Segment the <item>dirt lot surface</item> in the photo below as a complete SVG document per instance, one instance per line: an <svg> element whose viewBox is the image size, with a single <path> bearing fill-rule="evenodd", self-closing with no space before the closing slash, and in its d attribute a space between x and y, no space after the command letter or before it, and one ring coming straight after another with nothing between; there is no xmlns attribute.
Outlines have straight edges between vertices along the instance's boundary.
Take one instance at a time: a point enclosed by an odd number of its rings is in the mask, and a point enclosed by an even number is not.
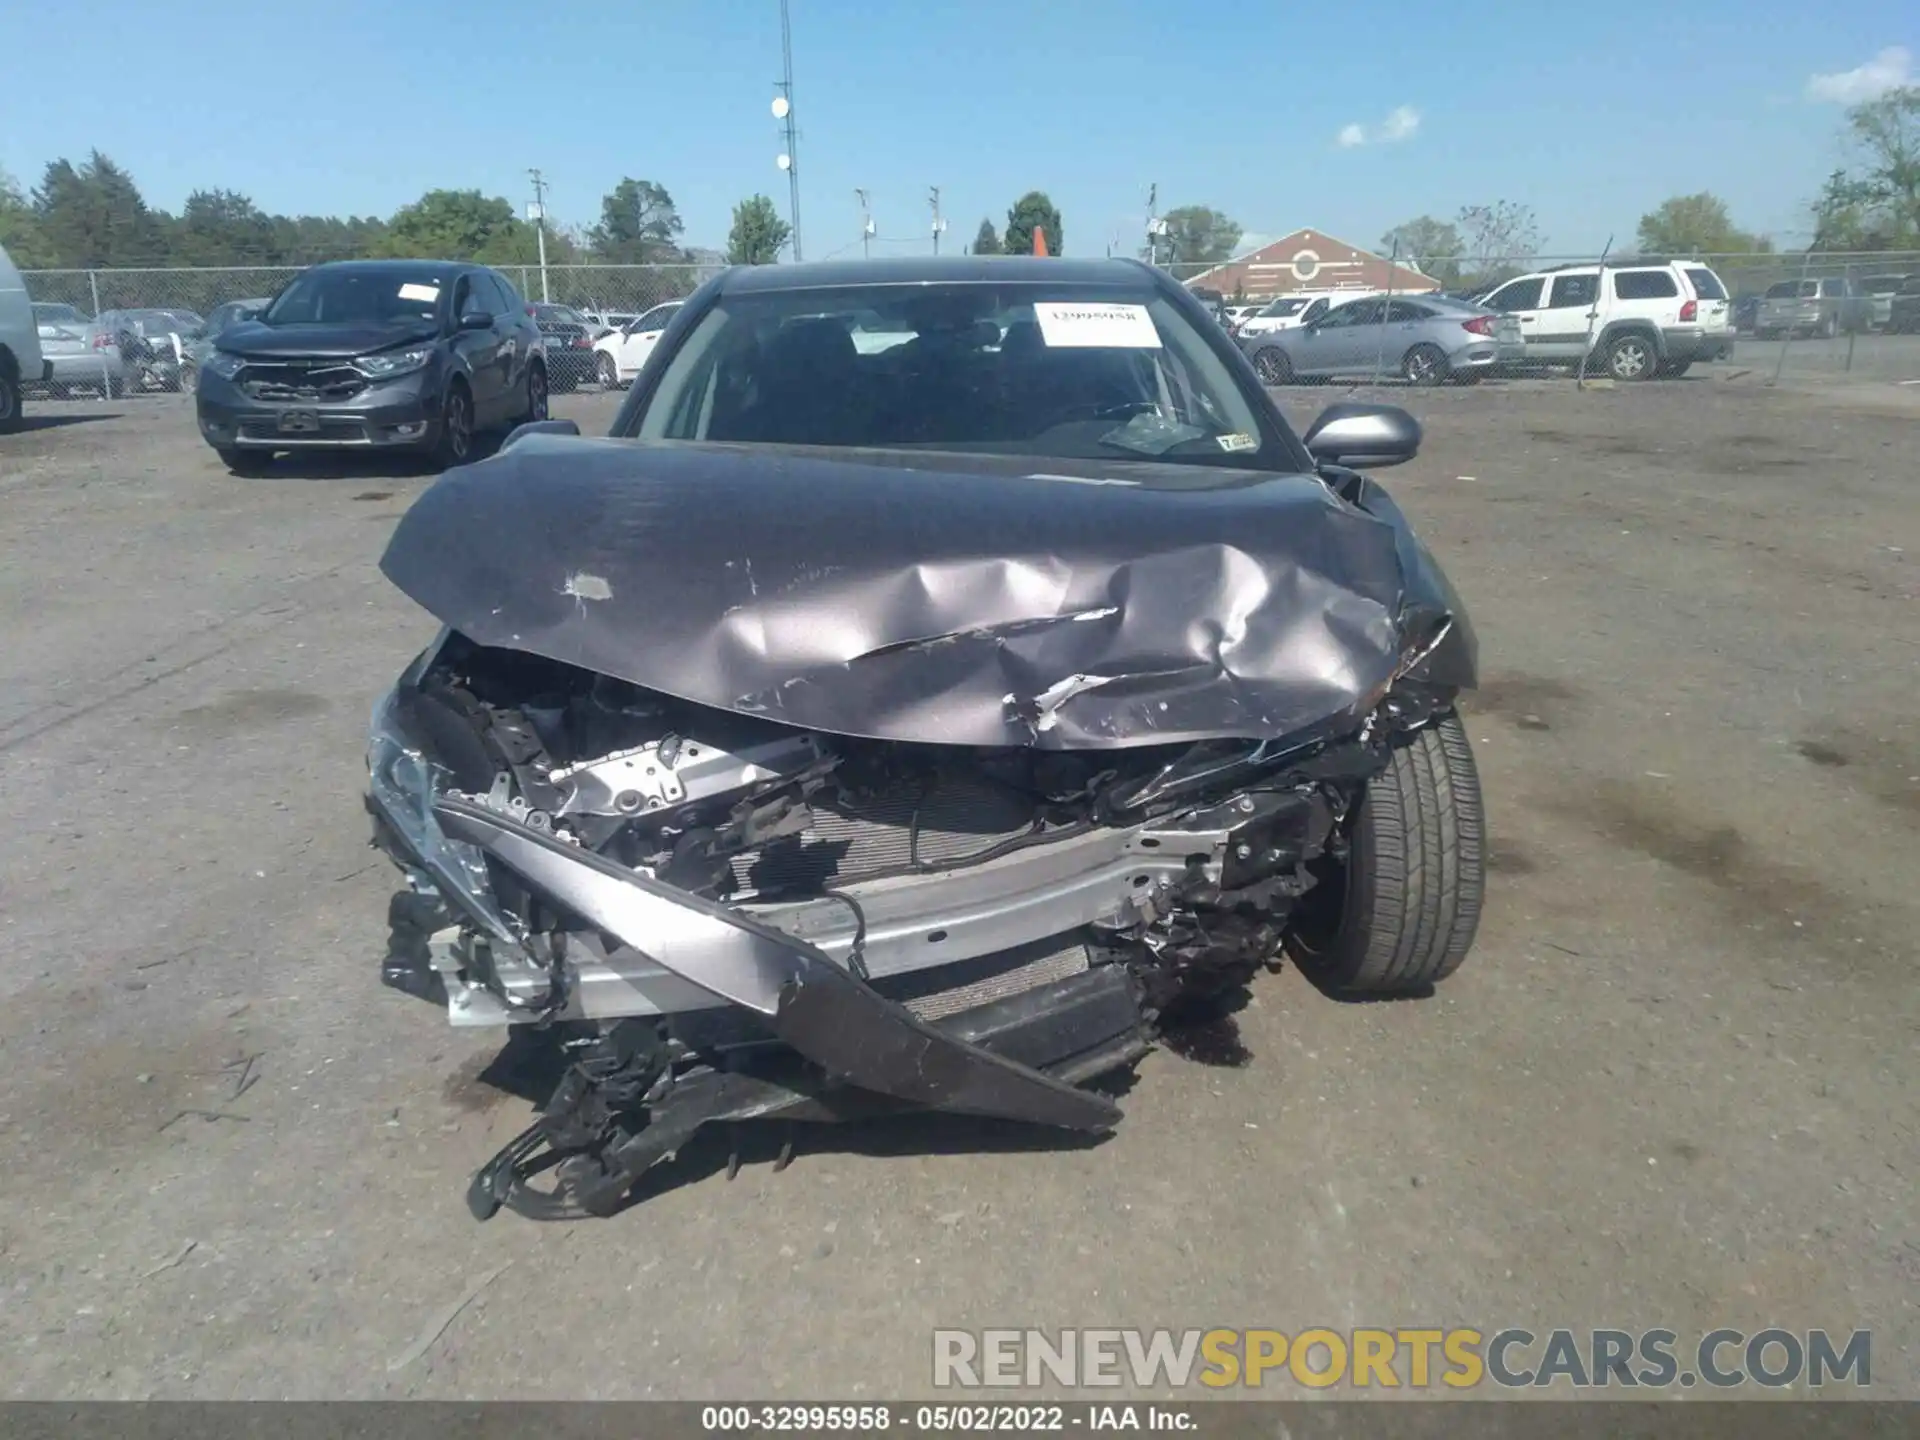
<svg viewBox="0 0 1920 1440"><path fill-rule="evenodd" d="M480 1077L497 1046L376 983L391 871L367 846L361 760L368 705L433 629L374 568L393 521L428 481L351 467L240 481L220 470L179 398L37 406L37 428L0 441L0 1114L0 1391L13 1397L894 1396L927 1393L934 1326L1643 1326L1872 1329L1875 1393L1920 1397L1920 1054L1920 720L1920 397L1891 385L1770 391L1749 380L1710 379L1578 393L1561 381L1401 394L1429 426L1422 457L1385 476L1472 605L1487 675L1469 716L1487 791L1495 868L1481 941L1463 971L1430 1001L1343 1006L1288 973L1264 979L1234 1021L1149 1057L1106 1144L1060 1149L1046 1137L945 1120L808 1135L788 1171L772 1173L775 1137L750 1137L740 1178L726 1183L722 1143L686 1150L657 1195L612 1221L561 1227L468 1218L465 1181L530 1108ZM579 394L555 408L603 427L613 399ZM1340 391L1286 391L1296 421Z"/></svg>

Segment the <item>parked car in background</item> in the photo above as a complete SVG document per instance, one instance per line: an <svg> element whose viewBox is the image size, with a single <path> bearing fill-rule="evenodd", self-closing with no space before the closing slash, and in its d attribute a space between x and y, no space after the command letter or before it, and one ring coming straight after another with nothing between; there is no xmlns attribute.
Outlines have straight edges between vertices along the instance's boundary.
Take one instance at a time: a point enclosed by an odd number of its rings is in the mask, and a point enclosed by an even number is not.
<svg viewBox="0 0 1920 1440"><path fill-rule="evenodd" d="M1920 276L1913 276L1904 280L1898 293L1891 298L1886 329L1888 333L1901 334L1920 334Z"/></svg>
<svg viewBox="0 0 1920 1440"><path fill-rule="evenodd" d="M1375 296L1336 305L1308 324L1241 339L1242 346L1264 383L1277 386L1297 379L1398 373L1411 384L1473 383L1497 367L1517 364L1526 357L1520 329L1513 317L1435 295Z"/></svg>
<svg viewBox="0 0 1920 1440"><path fill-rule="evenodd" d="M190 347L206 333L206 319L191 310L171 308L131 308L102 311L96 319L98 344L111 344L119 353L125 387L132 390L178 390Z"/></svg>
<svg viewBox="0 0 1920 1440"><path fill-rule="evenodd" d="M0 434L15 431L23 426L23 392L25 383L45 381L49 372L41 351L35 315L21 274L0 246Z"/></svg>
<svg viewBox="0 0 1920 1440"><path fill-rule="evenodd" d="M582 311L596 328L595 339L597 340L609 332L623 327L638 318L639 312L618 311L593 308L587 308Z"/></svg>
<svg viewBox="0 0 1920 1440"><path fill-rule="evenodd" d="M98 392L104 397L117 397L123 393L125 382L125 365L119 348L111 335L76 306L54 302L34 302L33 311L48 376L44 383L57 395L66 396L80 390Z"/></svg>
<svg viewBox="0 0 1920 1440"><path fill-rule="evenodd" d="M658 305L629 321L619 329L602 336L592 345L598 356L595 374L600 383L610 388L629 384L639 372L667 327L685 302L674 300Z"/></svg>
<svg viewBox="0 0 1920 1440"><path fill-rule="evenodd" d="M1736 334L1751 334L1756 328L1759 308L1764 298L1760 292L1745 292L1735 297L1732 303L1731 320Z"/></svg>
<svg viewBox="0 0 1920 1440"><path fill-rule="evenodd" d="M1874 304L1856 281L1838 277L1782 281L1767 289L1756 319L1756 335L1764 340L1803 334L1827 338L1843 333L1857 333L1870 328Z"/></svg>
<svg viewBox="0 0 1920 1440"><path fill-rule="evenodd" d="M1237 334L1246 321L1256 314L1262 307L1257 303L1236 303L1226 306L1226 313L1229 329Z"/></svg>
<svg viewBox="0 0 1920 1440"><path fill-rule="evenodd" d="M504 275L482 266L455 261L330 261L297 275L259 317L233 325L215 338L213 353L201 367L196 405L199 431L232 471L260 473L278 452L322 449L420 452L444 468L472 459L477 432L547 417L548 384L543 340L523 300Z"/></svg>
<svg viewBox="0 0 1920 1440"><path fill-rule="evenodd" d="M1264 304L1255 314L1243 322L1236 333L1240 336L1262 335L1309 324L1319 319L1333 306L1372 295L1373 291L1355 288L1335 291L1300 291L1277 297Z"/></svg>
<svg viewBox="0 0 1920 1440"><path fill-rule="evenodd" d="M532 302L527 307L541 332L546 346L549 383L555 392L564 393L595 377L598 357L592 343L602 331L588 315L572 306L545 302Z"/></svg>
<svg viewBox="0 0 1920 1440"><path fill-rule="evenodd" d="M1859 283L1870 304L1869 325L1875 329L1885 330L1890 322L1893 298L1898 294L1908 279L1919 278L1900 275L1868 276Z"/></svg>
<svg viewBox="0 0 1920 1440"><path fill-rule="evenodd" d="M1734 336L1728 292L1716 273L1704 263L1638 259L1617 265L1577 264L1557 267L1510 279L1489 294L1484 304L1519 321L1529 365L1577 366L1584 360L1622 382L1683 375L1694 362L1725 358L1733 354Z"/></svg>

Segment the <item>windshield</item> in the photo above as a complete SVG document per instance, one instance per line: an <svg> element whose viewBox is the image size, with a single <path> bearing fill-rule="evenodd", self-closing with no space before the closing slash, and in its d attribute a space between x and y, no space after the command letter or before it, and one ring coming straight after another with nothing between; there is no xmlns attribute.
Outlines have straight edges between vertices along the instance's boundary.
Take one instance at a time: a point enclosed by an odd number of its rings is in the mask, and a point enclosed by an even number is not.
<svg viewBox="0 0 1920 1440"><path fill-rule="evenodd" d="M1310 301L1302 297L1284 297L1271 301L1258 313L1263 317L1287 317L1300 313Z"/></svg>
<svg viewBox="0 0 1920 1440"><path fill-rule="evenodd" d="M646 438L889 449L918 448L979 453L1250 465L1257 450L1290 467L1300 458L1283 443L1226 364L1178 307L1150 287L967 284L879 286L753 293L724 297L672 354L659 382L628 432Z"/></svg>
<svg viewBox="0 0 1920 1440"><path fill-rule="evenodd" d="M557 304L541 303L533 307L536 319L545 322L585 326L592 323L585 314L569 306Z"/></svg>
<svg viewBox="0 0 1920 1440"><path fill-rule="evenodd" d="M1871 277L1862 283L1866 293L1878 296L1891 295L1899 292L1903 282L1902 277L1896 276Z"/></svg>
<svg viewBox="0 0 1920 1440"><path fill-rule="evenodd" d="M359 324L410 326L434 321L446 277L419 267L357 267L349 268L317 268L295 278L259 319L268 326Z"/></svg>
<svg viewBox="0 0 1920 1440"><path fill-rule="evenodd" d="M1776 299L1817 296L1818 291L1818 282L1810 281L1784 281L1771 286L1766 293L1766 299Z"/></svg>

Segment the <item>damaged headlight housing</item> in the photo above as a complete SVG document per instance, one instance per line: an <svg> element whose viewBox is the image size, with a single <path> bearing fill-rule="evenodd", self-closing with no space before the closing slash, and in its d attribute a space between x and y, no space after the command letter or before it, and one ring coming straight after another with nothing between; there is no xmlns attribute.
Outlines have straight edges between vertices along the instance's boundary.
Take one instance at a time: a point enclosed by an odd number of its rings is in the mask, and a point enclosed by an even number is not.
<svg viewBox="0 0 1920 1440"><path fill-rule="evenodd" d="M243 356L216 349L204 362L204 369L225 380L233 378L246 362Z"/></svg>
<svg viewBox="0 0 1920 1440"><path fill-rule="evenodd" d="M432 809L441 774L408 733L402 718L399 686L377 701L371 717L367 755L370 797L384 819L443 890L445 899L486 929L494 938L517 949L521 942L493 899L483 853L476 847L450 839L442 832Z"/></svg>
<svg viewBox="0 0 1920 1440"><path fill-rule="evenodd" d="M387 379L422 368L431 360L435 349L431 346L422 346L357 357L351 364L362 373L372 379Z"/></svg>

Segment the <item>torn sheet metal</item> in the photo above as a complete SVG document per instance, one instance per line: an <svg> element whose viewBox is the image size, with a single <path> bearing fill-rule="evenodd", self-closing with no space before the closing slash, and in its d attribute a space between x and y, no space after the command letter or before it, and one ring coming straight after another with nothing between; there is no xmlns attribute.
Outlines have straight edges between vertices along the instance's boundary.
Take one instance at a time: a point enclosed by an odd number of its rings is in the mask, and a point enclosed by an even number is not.
<svg viewBox="0 0 1920 1440"><path fill-rule="evenodd" d="M1070 750L1293 734L1359 712L1450 615L1453 631L1422 668L1444 684L1472 685L1475 642L1450 586L1382 490L1356 476L1344 500L1319 478L1190 464L633 442L532 434L497 456L445 475L403 517L381 562L385 575L437 618L481 644L529 651L699 703L843 735L914 742Z"/></svg>

